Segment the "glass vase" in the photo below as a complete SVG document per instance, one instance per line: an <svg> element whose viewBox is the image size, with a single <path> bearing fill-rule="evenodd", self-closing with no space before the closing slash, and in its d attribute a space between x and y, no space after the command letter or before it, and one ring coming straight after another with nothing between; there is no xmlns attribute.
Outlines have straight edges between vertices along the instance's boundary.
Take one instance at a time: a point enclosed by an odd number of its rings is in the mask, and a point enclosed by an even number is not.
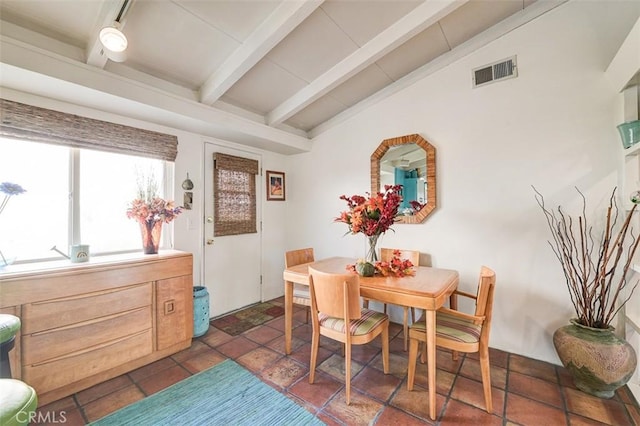
<svg viewBox="0 0 640 426"><path fill-rule="evenodd" d="M370 263L374 264L378 261L377 250L376 246L379 238L380 234L375 234L377 235L368 236L368 249L365 260Z"/></svg>
<svg viewBox="0 0 640 426"><path fill-rule="evenodd" d="M146 254L157 254L159 247L161 238L161 234L163 222L161 221L146 221L140 222L140 226L142 239L143 252Z"/></svg>

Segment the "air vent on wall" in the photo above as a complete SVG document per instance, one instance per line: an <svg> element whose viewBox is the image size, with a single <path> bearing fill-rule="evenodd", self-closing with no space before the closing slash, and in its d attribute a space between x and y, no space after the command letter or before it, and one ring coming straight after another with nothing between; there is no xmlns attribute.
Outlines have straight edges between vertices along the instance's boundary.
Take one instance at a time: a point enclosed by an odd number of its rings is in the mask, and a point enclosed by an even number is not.
<svg viewBox="0 0 640 426"><path fill-rule="evenodd" d="M473 81L473 88L478 87L497 81L517 77L516 55L512 57L473 69L472 73Z"/></svg>

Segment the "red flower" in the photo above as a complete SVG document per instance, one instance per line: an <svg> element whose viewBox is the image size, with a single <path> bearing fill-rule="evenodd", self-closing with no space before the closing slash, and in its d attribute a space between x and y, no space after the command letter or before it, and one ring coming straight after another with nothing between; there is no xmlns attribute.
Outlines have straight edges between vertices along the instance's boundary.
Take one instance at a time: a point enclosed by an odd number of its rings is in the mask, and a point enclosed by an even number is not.
<svg viewBox="0 0 640 426"><path fill-rule="evenodd" d="M343 195L339 198L346 201L348 206L348 210L340 213L339 217L335 218L335 222L347 223L349 229L348 233L362 233L368 236L380 235L389 230L395 221L402 198L400 194L401 190L401 185L385 185L385 192L379 192L374 196L366 197L359 195L354 195L350 197Z"/></svg>
<svg viewBox="0 0 640 426"><path fill-rule="evenodd" d="M415 270L411 261L407 259L400 259L401 252L398 250L394 250L392 259L388 262L382 262L380 261L375 263L376 271L380 273L381 275L386 276L392 275L398 277L410 276L415 275Z"/></svg>

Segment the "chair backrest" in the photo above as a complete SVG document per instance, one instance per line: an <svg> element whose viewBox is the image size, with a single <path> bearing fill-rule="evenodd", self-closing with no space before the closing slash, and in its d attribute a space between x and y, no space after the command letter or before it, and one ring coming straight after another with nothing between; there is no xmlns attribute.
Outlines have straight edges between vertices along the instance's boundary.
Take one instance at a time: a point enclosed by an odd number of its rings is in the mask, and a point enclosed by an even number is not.
<svg viewBox="0 0 640 426"><path fill-rule="evenodd" d="M320 312L332 317L344 318L348 320L353 319L357 319L361 318L359 277L356 273L335 274L319 271L309 267L311 301L312 305L312 310Z"/></svg>
<svg viewBox="0 0 640 426"><path fill-rule="evenodd" d="M381 248L380 259L387 262L393 258L393 253L396 249L400 251L400 259L407 259L411 261L414 266L418 266L420 258L420 252L416 250L407 250L388 248Z"/></svg>
<svg viewBox="0 0 640 426"><path fill-rule="evenodd" d="M490 328L495 285L496 281L495 272L486 266L482 266L478 286L475 315L478 316L485 316L485 320L483 326L483 333L488 333Z"/></svg>
<svg viewBox="0 0 640 426"><path fill-rule="evenodd" d="M285 254L285 268L305 263L309 263L314 261L314 253L313 248L305 248L296 250L288 251Z"/></svg>

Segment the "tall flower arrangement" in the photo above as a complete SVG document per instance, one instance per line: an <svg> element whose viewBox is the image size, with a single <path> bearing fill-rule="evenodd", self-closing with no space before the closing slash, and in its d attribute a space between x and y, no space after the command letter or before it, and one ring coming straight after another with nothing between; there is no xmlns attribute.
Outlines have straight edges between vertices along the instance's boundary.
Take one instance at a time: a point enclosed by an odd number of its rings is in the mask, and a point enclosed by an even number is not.
<svg viewBox="0 0 640 426"><path fill-rule="evenodd" d="M175 205L174 201L168 201L163 199L158 196L158 185L152 175L144 181L140 177L138 181L138 190L137 197L131 203L126 212L127 217L135 220L139 223L141 231L143 243L143 249L145 254L154 254L158 252L162 226L163 223L169 223L173 220L181 213L183 208Z"/></svg>
<svg viewBox="0 0 640 426"><path fill-rule="evenodd" d="M385 185L384 192L379 192L370 196L352 195L350 198L345 195L340 196L340 200L345 200L347 203L348 210L341 212L339 217L335 218L335 222L341 222L347 224L349 229L347 233L355 234L362 233L368 238L369 244L369 250L367 254L367 261L373 262L377 261L376 245L379 237L391 228L395 221L402 198L401 193L402 185Z"/></svg>
<svg viewBox="0 0 640 426"><path fill-rule="evenodd" d="M571 301L574 307L578 323L587 327L607 329L618 312L631 297L638 284L637 280L633 283L629 282L628 272L640 241L633 233L631 226L631 219L638 206L638 199L632 199L634 205L627 213L621 225L618 225L618 207L616 203L616 188L611 194L605 218L603 229L597 230L587 221L586 208L586 200L582 192L578 191L582 199L582 213L575 217L568 214L559 206L553 210L546 207L543 195L534 188L536 199L546 218L553 239L549 243L563 270ZM624 290L630 286L626 295Z"/></svg>
<svg viewBox="0 0 640 426"><path fill-rule="evenodd" d="M134 199L131 204L126 213L128 218L137 220L140 223L154 224L158 222L165 223L171 222L176 216L182 212L182 206L175 206L175 201L167 201L158 197L154 197L148 201L138 198Z"/></svg>

